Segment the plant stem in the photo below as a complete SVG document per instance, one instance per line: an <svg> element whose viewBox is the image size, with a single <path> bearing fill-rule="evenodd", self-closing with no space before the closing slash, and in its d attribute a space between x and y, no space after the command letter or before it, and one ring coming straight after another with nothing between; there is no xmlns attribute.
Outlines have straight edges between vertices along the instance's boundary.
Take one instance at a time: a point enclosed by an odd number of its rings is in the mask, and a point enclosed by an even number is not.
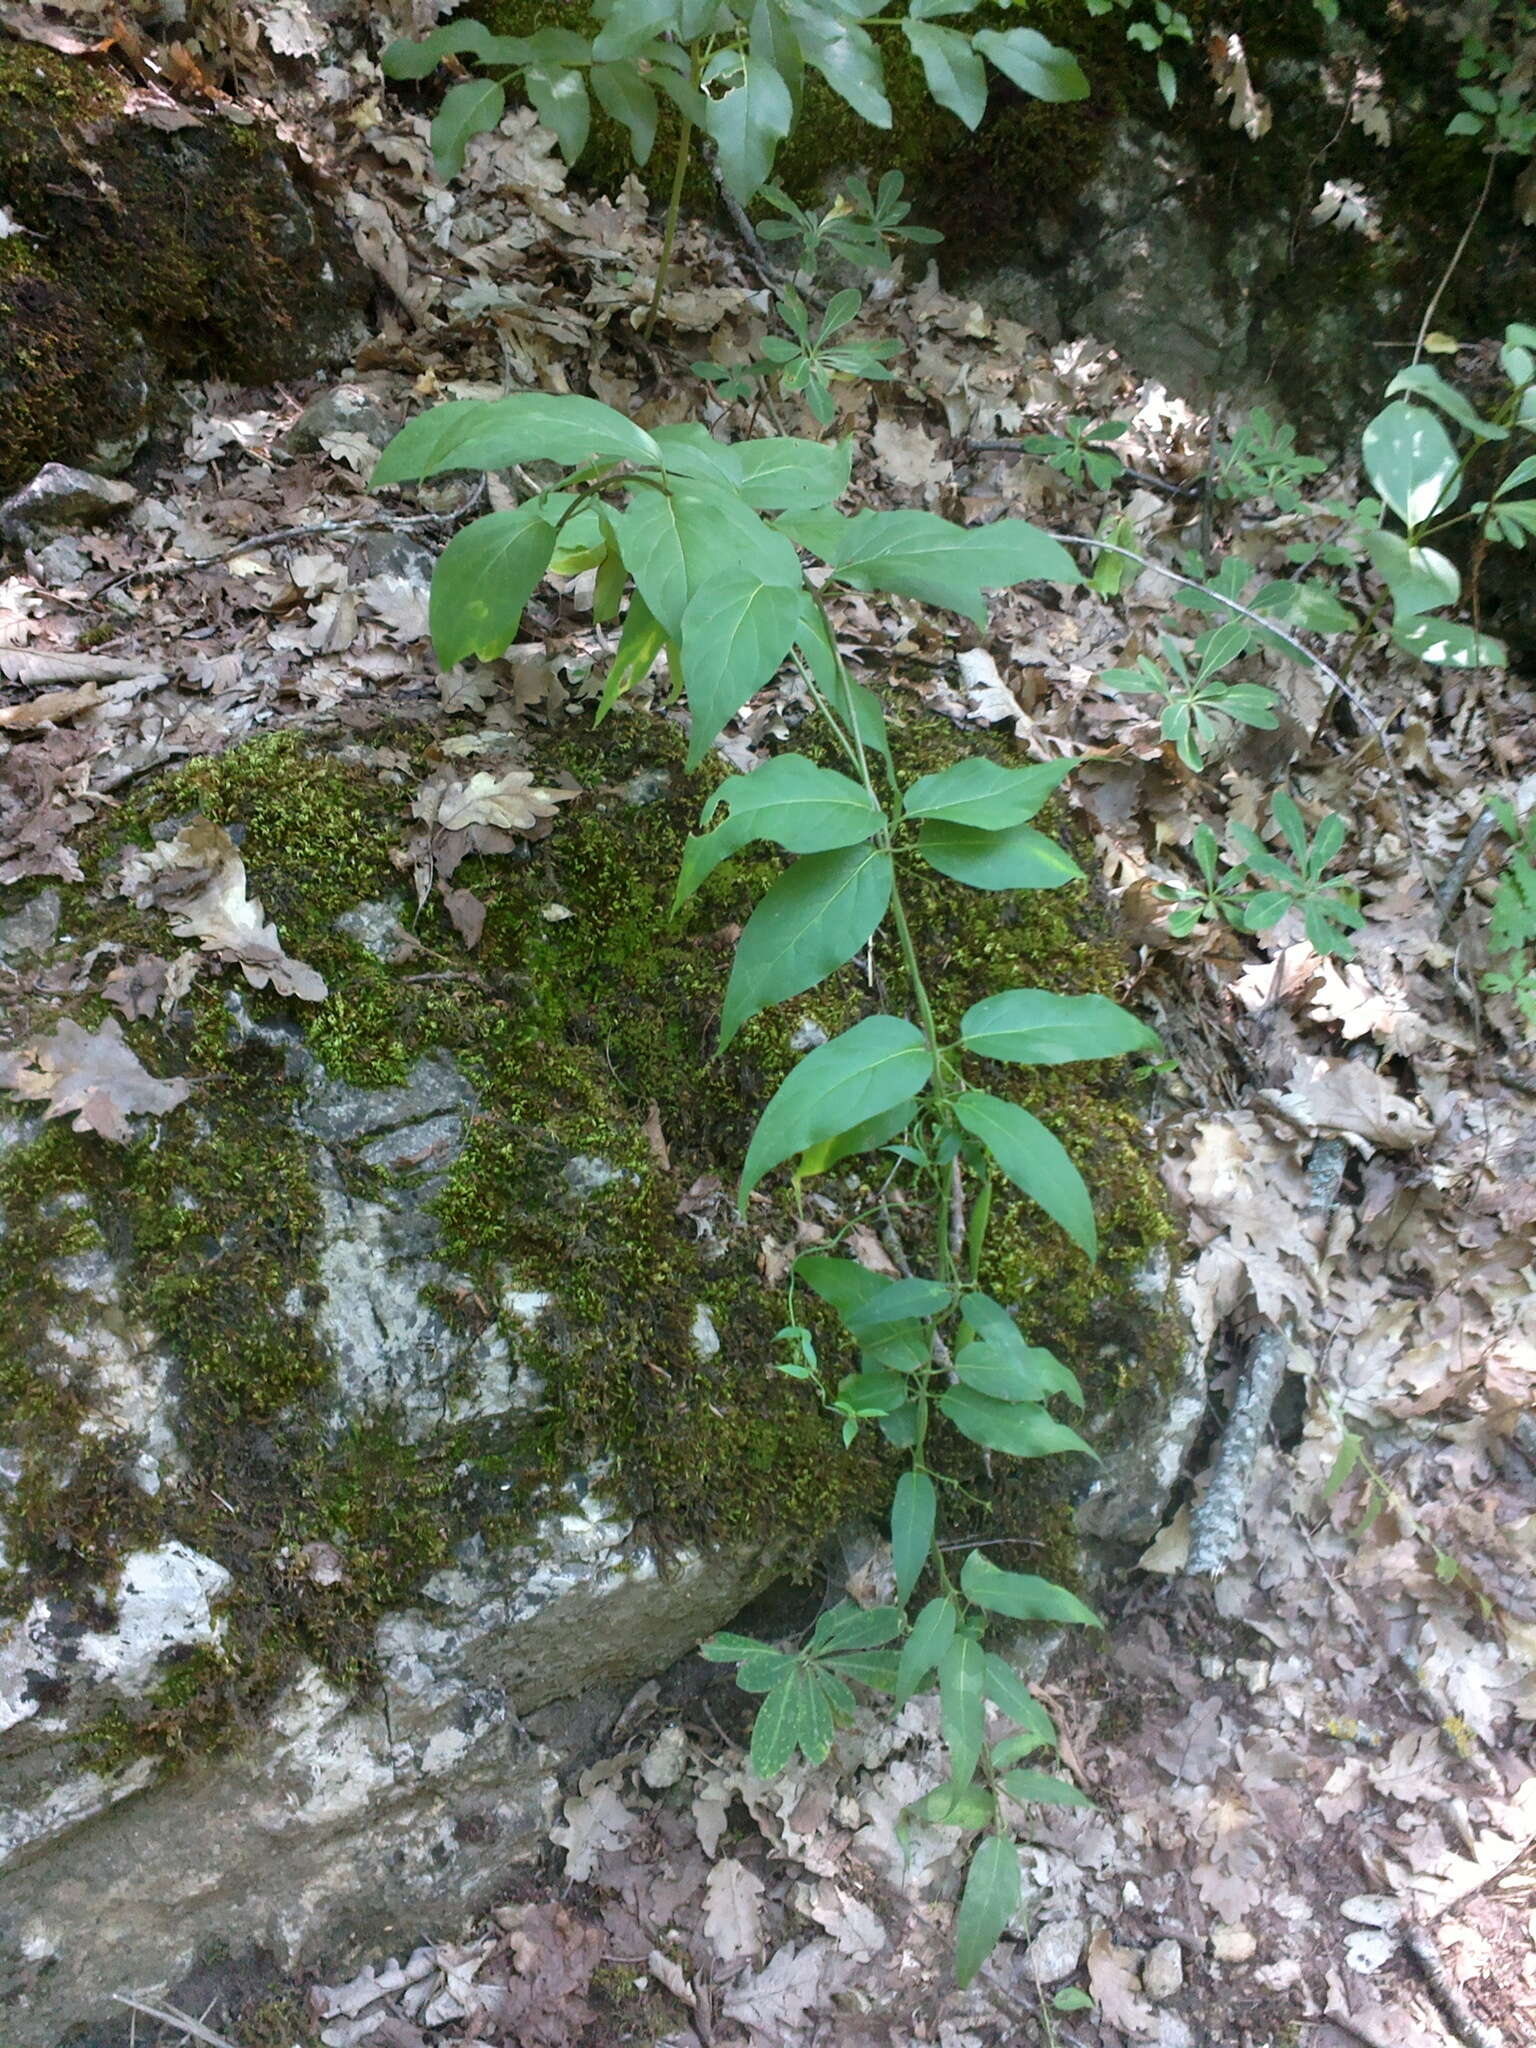
<svg viewBox="0 0 1536 2048"><path fill-rule="evenodd" d="M691 154L692 122L684 115L677 146L662 245L653 295L642 332L642 340L650 341L663 300L678 222L684 185ZM695 55L693 84L697 87L698 61Z"/></svg>
<svg viewBox="0 0 1536 2048"><path fill-rule="evenodd" d="M1449 262L1436 287L1422 318L1415 343L1412 361L1416 365L1423 352L1432 321L1442 297L1459 265L1488 198L1498 153L1490 150L1488 164L1481 192Z"/></svg>

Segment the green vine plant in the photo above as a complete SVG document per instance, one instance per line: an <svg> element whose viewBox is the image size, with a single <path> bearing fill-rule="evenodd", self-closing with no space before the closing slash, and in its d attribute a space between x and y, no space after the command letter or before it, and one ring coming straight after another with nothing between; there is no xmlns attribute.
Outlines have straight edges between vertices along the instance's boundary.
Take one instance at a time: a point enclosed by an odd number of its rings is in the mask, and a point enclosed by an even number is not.
<svg viewBox="0 0 1536 2048"><path fill-rule="evenodd" d="M545 27L526 37L498 35L471 18L445 23L420 40L396 40L382 53L383 70L392 79L424 79L444 61L473 60L480 72L450 87L432 124L433 156L441 178L458 174L470 138L496 128L506 108L508 83L517 84L556 139L567 163L576 164L589 140L593 99L627 134L636 166L649 163L664 99L680 116L660 262L647 333L662 302L695 133L706 139L725 190L744 207L771 181L777 150L798 119L808 69L814 72L865 121L880 130L892 127L881 49L870 28L898 25L935 100L975 130L986 110L990 67L1026 94L1053 103L1086 98L1089 85L1075 59L1032 28L962 30L947 23L974 12L973 0L913 0L885 15L882 0L590 0L599 31L591 37L567 27Z"/></svg>
<svg viewBox="0 0 1536 2048"><path fill-rule="evenodd" d="M768 1101L748 1145L737 1195L741 1214L767 1176L879 1151L905 1176L932 1229L925 1271L895 1279L828 1252L800 1258L793 1282L831 1306L858 1355L857 1368L829 1381L809 1326L790 1308L784 1369L814 1384L846 1438L871 1427L906 1460L890 1513L894 1603L832 1608L797 1650L724 1634L703 1647L761 1699L750 1744L754 1767L772 1776L798 1752L819 1763L854 1710L856 1686L901 1702L936 1684L950 1774L913 1815L975 1835L956 1925L956 1974L973 1978L1019 1908L1021 1877L1010 1806L1088 1802L1073 1783L1025 1760L1053 1751L1052 1722L989 1635L997 1623L1098 1624L1075 1594L1042 1578L1001 1569L973 1548L956 1571L941 1535L953 1490L940 1465L941 1423L996 1457L1096 1456L1049 1404L1083 1405L1078 1379L979 1285L996 1178L1035 1201L1091 1259L1098 1252L1092 1202L1079 1170L1047 1125L986 1085L996 1065L1040 1066L1159 1050L1155 1033L1108 998L1012 988L978 999L949 1038L936 1023L903 893L903 876L925 868L982 891L1051 889L1080 877L1075 861L1031 822L1076 762L1009 767L978 755L904 784L894 768L880 698L848 672L823 607L827 587L887 593L986 621L985 592L1027 580L1080 581L1063 547L1018 518L971 530L924 511L840 511L851 448L785 437L719 443L697 424L645 428L588 397L527 394L444 404L411 420L380 458L374 486L550 461L568 474L522 504L478 518L449 541L433 577L429 625L440 662L501 655L544 575L594 567L598 613L623 620L603 696L607 709L664 654L690 714L689 763L699 765L730 718L789 661L800 678L842 766L788 751L717 787L684 851L675 901L681 908L721 863L763 840L795 858L757 903L739 937L720 1016L722 1049L760 1012L800 995L874 945L891 949L886 981L906 994L898 1009L869 1015L805 1055Z"/></svg>
<svg viewBox="0 0 1536 2048"><path fill-rule="evenodd" d="M863 295L851 286L834 293L815 323L799 287L809 292L823 267L833 260L878 271L890 267L892 248L899 243L934 244L944 239L937 231L907 222L911 206L900 197L904 182L900 171L886 172L875 195L863 179L852 179L819 215L801 207L776 187L767 187L762 196L780 217L758 224L763 239L798 242L793 275L774 296L773 307L788 333L765 337L760 358L743 363L696 362L691 366L725 404L758 398L771 382L784 395L801 395L819 425L831 426L839 409L833 386L858 381L883 382L893 378L888 363L901 349L895 339L858 336L848 332L863 312Z"/></svg>
<svg viewBox="0 0 1536 2048"><path fill-rule="evenodd" d="M1488 950L1501 964L1484 974L1481 985L1489 992L1510 997L1529 1032L1536 1037L1536 810L1521 819L1507 798L1491 797L1488 807L1511 846L1498 878L1488 929Z"/></svg>

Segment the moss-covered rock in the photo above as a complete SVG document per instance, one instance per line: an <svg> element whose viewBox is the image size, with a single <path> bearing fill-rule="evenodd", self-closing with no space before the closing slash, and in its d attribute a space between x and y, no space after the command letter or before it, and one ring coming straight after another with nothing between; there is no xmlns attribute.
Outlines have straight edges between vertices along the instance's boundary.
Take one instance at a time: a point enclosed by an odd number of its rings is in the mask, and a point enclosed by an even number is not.
<svg viewBox="0 0 1536 2048"><path fill-rule="evenodd" d="M20 230L0 241L0 406L7 430L0 451L0 489L11 489L47 460L87 460L98 467L122 466L139 444L173 377L220 374L251 384L299 374L346 357L362 334L358 317L371 296L367 278L345 238L300 183L297 158L266 128L188 112L188 124L168 131L135 118L126 105L127 82L105 66L0 36L0 191Z"/></svg>
<svg viewBox="0 0 1536 2048"><path fill-rule="evenodd" d="M830 1033L905 995L898 961L843 974L713 1050L731 939L775 857L720 870L683 918L668 916L679 853L711 777L685 775L677 733L638 713L531 746L530 766L582 785L546 838L457 870L487 906L482 943L467 957L435 904L416 914L398 888L406 786L431 763L420 733L394 734L381 768L358 747L269 736L131 791L86 851L86 882L61 892L60 945L174 948L164 922L112 892L120 854L197 813L238 833L250 889L331 994L304 1006L205 972L168 1018L126 1027L147 1066L193 1079L193 1097L125 1147L17 1118L3 1127L4 1525L0 1691L7 1704L13 1851L33 1859L22 1938L37 1946L43 1893L84 1856L107 1873L92 1908L105 1930L156 1875L182 1896L162 1845L177 1802L224 1798L261 1834L278 1784L305 1818L286 1843L332 1903L371 1890L398 1908L432 1873L401 1837L478 1811L498 1770L516 1787L497 1826L525 1826L531 1779L510 1718L677 1656L776 1572L809 1565L839 1523L883 1512L895 1473L877 1435L844 1449L809 1388L771 1369L784 1300L760 1278L764 1239L793 1240L795 1199L780 1177L739 1225L730 1196L750 1129L808 1020ZM1143 1276L1169 1231L1124 1071L993 1076L1063 1133L1096 1191L1105 1255L1096 1269L1027 1204L999 1198L986 1283L1082 1372L1098 1429L1173 1370L1178 1324ZM1123 974L1115 938L1087 889L983 898L933 876L912 882L910 904L943 1025L988 989L1022 983L1108 992ZM1069 1461L1044 1461L989 1478L973 1446L941 1443L975 1527L1064 1576L1076 1570ZM909 773L951 758L968 743L939 721L895 719L895 747ZM830 1222L865 1198L851 1166L815 1186ZM167 1976L206 1917L189 1907L165 1942Z"/></svg>

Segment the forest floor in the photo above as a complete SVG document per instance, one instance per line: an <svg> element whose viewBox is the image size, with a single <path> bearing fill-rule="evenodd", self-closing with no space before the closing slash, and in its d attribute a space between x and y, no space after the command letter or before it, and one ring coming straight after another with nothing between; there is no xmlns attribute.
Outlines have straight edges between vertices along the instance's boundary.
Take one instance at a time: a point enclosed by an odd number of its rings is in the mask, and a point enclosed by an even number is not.
<svg viewBox="0 0 1536 2048"><path fill-rule="evenodd" d="M1153 645L1169 587L1150 572L1116 594L1027 590L1000 597L984 632L885 600L848 598L837 621L852 664L902 696L1038 757L1085 756L1069 788L1132 948L1125 998L1160 1026L1175 1063L1160 1085L1154 1141L1190 1238L1187 1298L1212 1365L1209 1453L1260 1317L1292 1329L1287 1387L1257 1464L1235 1552L1214 1580L1187 1576L1188 1501L1109 1598L1107 1640L1064 1655L1042 1687L1092 1811L1052 1810L1023 1824L1033 1925L962 1995L947 1967L957 1851L951 1832L900 1829L901 1810L939 1777L937 1730L923 1705L845 1730L829 1763L762 1783L748 1770L733 1705L684 1672L642 1689L564 1805L548 1861L487 1918L256 2012L210 2008L198 2033L141 2019L142 2042L315 2040L330 2048L796 2044L1218 2048L1427 2048L1536 2040L1536 1783L1522 1754L1536 1710L1536 1468L1522 1427L1535 1367L1536 1092L1513 1018L1478 998L1490 863L1475 867L1446 918L1434 898L1493 786L1536 802L1536 697L1516 676L1428 669L1372 639L1350 675L1385 742L1297 665L1253 657L1287 708L1277 733L1232 734L1198 777L1177 761L1145 700L1106 693L1097 673ZM748 356L764 330L764 282L730 235L688 226L655 341L640 338L660 238L637 185L609 198L578 193L531 114L511 112L447 190L432 177L423 116L401 108L368 56L272 49L272 25L307 14L256 6L242 84L331 176L382 295L379 326L346 379L366 395L287 439L309 390L190 390L183 433L126 521L14 560L0 585L1 864L9 875L71 872L71 832L145 769L280 727L342 723L367 736L401 716L455 730L553 729L589 714L610 635L592 623L590 578L568 580L506 660L438 675L427 640L426 579L449 493L381 504L366 493L379 433L428 400L529 387L584 390L649 424L698 412L691 361ZM991 447L1078 417L1129 422L1114 451L1135 471L1179 487L1207 468L1210 421L1085 338L1057 346L899 269L874 292L879 328L903 344L891 384L845 387L858 501L1093 531L1103 505L1036 458ZM1313 819L1338 810L1351 827L1344 863L1367 916L1353 964L1319 959L1298 926L1172 939L1158 883L1188 883L1195 827L1261 826L1282 777ZM1318 516L1249 503L1209 518L1198 499L1140 487L1116 496L1146 550L1210 544L1276 572ZM799 706L782 688L759 697L726 741L741 764L790 728ZM1349 1165L1326 1229L1310 1213L1305 1160L1321 1134L1346 1140Z"/></svg>

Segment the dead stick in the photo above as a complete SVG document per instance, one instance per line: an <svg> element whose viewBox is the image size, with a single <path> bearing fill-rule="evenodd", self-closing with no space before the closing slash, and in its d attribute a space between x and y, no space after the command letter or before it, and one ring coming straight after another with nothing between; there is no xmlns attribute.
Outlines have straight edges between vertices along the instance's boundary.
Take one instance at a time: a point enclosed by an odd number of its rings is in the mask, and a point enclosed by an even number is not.
<svg viewBox="0 0 1536 2048"><path fill-rule="evenodd" d="M1404 1944L1423 1974L1430 1994L1447 2024L1467 2048L1505 2048L1502 2032L1485 2024L1472 2010L1460 1989L1449 1976L1442 1959L1426 1931L1420 1927L1411 1927L1405 1931Z"/></svg>

